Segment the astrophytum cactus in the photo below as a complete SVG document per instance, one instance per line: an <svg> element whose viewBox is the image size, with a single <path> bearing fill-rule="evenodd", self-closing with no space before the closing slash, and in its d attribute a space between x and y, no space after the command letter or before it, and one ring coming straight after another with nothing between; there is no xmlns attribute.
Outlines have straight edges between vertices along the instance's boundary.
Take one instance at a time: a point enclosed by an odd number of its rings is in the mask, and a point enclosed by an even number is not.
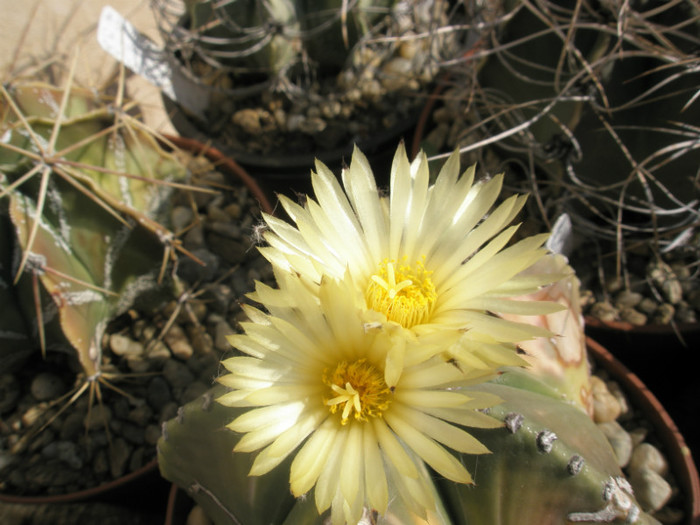
<svg viewBox="0 0 700 525"><path fill-rule="evenodd" d="M411 513L396 495L396 487L389 483L389 504L384 514L365 508L366 523L409 523L489 525L539 525L546 523L650 523L636 502L606 438L594 423L588 412L589 375L580 316L573 300L578 292L578 283L565 261L559 256L549 256L530 271L566 274L562 280L543 289L540 299L559 301L573 306L572 310L542 316L533 322L562 330L561 334L537 347L534 343L526 347L527 359L534 364L530 369L512 368L505 371L497 379L467 388L497 396L503 401L487 411L503 424L498 428L470 428L469 432L489 448L490 454L457 456L474 476L474 484L455 483L427 469L436 504L421 517ZM255 455L232 451L242 436L225 428L230 420L245 412L247 408L225 409L214 401L226 390L218 387L182 408L176 418L166 423L158 447L162 475L186 489L216 523L277 524L324 524L329 519L330 511L318 515L312 494L296 499L289 493L289 475L290 457L266 475L248 477ZM562 389L562 373L576 382L578 388Z"/></svg>
<svg viewBox="0 0 700 525"><path fill-rule="evenodd" d="M177 241L161 222L172 187L187 177L187 169L179 157L166 151L140 122L126 112L131 106L119 97L110 100L91 91L69 87L63 89L39 83L2 87L0 93L0 199L3 234L0 238L12 251L2 251L3 293L15 295L23 306L28 329L37 335L42 347L62 343L60 335L72 346L87 377L96 377L100 373L102 336L108 320L131 305L136 298L156 289L168 261L178 247Z"/></svg>

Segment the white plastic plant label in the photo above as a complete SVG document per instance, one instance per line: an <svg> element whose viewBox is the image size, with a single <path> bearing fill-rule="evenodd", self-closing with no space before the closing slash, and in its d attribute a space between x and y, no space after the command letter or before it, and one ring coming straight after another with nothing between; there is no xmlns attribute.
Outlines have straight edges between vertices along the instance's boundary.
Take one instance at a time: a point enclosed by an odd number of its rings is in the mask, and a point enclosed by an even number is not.
<svg viewBox="0 0 700 525"><path fill-rule="evenodd" d="M207 90L189 79L171 64L174 57L169 57L166 51L160 48L151 40L137 29L111 6L105 6L101 13L97 31L98 42L103 49L135 73L143 77L160 89L166 96L194 114L202 118L210 100Z"/></svg>

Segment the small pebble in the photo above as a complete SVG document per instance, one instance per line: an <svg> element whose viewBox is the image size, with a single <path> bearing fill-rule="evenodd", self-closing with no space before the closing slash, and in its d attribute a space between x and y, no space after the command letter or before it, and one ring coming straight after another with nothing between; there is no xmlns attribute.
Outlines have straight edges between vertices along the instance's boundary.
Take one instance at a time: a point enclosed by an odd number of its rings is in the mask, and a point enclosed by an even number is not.
<svg viewBox="0 0 700 525"><path fill-rule="evenodd" d="M2 374L0 377L0 414L3 414L12 410L16 407L20 392L18 383L14 376L10 374Z"/></svg>
<svg viewBox="0 0 700 525"><path fill-rule="evenodd" d="M189 227L194 219L194 213L190 207L182 206L177 206L173 208L171 215L171 224L172 228L175 232L179 232L184 230Z"/></svg>
<svg viewBox="0 0 700 525"><path fill-rule="evenodd" d="M182 389L186 387L194 381L194 376L185 364L175 359L171 359L165 363L163 370L163 376L172 389Z"/></svg>
<svg viewBox="0 0 700 525"><path fill-rule="evenodd" d="M629 290L621 290L615 297L615 304L618 308L622 309L627 308L634 308L639 305L643 298L642 294L637 292L633 292Z"/></svg>
<svg viewBox="0 0 700 525"><path fill-rule="evenodd" d="M208 517L205 511L199 505L195 505L190 511L187 517L186 521L186 525L212 525L212 521Z"/></svg>
<svg viewBox="0 0 700 525"><path fill-rule="evenodd" d="M633 488L636 499L646 512L653 512L659 509L668 502L672 494L672 489L670 485L662 476L650 469L642 469L630 474L629 481Z"/></svg>
<svg viewBox="0 0 700 525"><path fill-rule="evenodd" d="M612 422L599 423L598 426L603 433L608 439L617 457L619 466L623 467L627 465L631 457L632 451L632 439L620 424L615 421L610 421Z"/></svg>
<svg viewBox="0 0 700 525"><path fill-rule="evenodd" d="M131 410L129 412L127 416L128 421L140 426L144 426L148 424L149 421L153 420L154 413L150 406L147 403L143 402Z"/></svg>
<svg viewBox="0 0 700 525"><path fill-rule="evenodd" d="M653 319L653 323L661 325L667 325L671 323L675 315L675 308L672 304L668 303L662 303L657 309L654 313Z"/></svg>
<svg viewBox="0 0 700 525"><path fill-rule="evenodd" d="M211 386L199 381L194 381L186 387L182 395L181 403L185 404L199 397L205 393Z"/></svg>
<svg viewBox="0 0 700 525"><path fill-rule="evenodd" d="M121 422L121 426L120 435L130 443L136 445L142 445L144 442L144 428L135 424L127 422Z"/></svg>
<svg viewBox="0 0 700 525"><path fill-rule="evenodd" d="M126 466L131 453L131 448L123 438L117 438L112 441L112 445L108 448L108 457L111 475L115 478L121 477L126 471Z"/></svg>
<svg viewBox="0 0 700 525"><path fill-rule="evenodd" d="M88 411L84 418L84 424L87 429L92 430L104 427L110 424L112 417L111 409L106 404L96 404Z"/></svg>
<svg viewBox="0 0 700 525"><path fill-rule="evenodd" d="M175 417L177 413L179 406L176 402L172 401L168 401L162 408L159 415L158 419L158 423L161 424Z"/></svg>
<svg viewBox="0 0 700 525"><path fill-rule="evenodd" d="M627 466L628 472L632 475L645 469L651 470L662 476L666 475L668 471L668 462L658 449L654 446L648 443L642 443L634 448L629 464Z"/></svg>
<svg viewBox="0 0 700 525"><path fill-rule="evenodd" d="M66 386L62 379L53 373L48 372L44 372L35 376L31 383L30 390L35 399L39 401L46 401L54 399L60 396L66 392Z"/></svg>
<svg viewBox="0 0 700 525"><path fill-rule="evenodd" d="M147 400L149 404L155 411L159 412L172 400L169 386L166 380L162 377L156 376L150 380L147 389Z"/></svg>
<svg viewBox="0 0 700 525"><path fill-rule="evenodd" d="M164 333L163 339L170 349L174 356L184 361L188 359L193 355L194 351L190 343L184 330L177 324L173 324L165 334Z"/></svg>
<svg viewBox="0 0 700 525"><path fill-rule="evenodd" d="M187 332L190 338L193 347L197 354L199 355L212 353L214 349L214 342L212 338L202 325L188 325Z"/></svg>
<svg viewBox="0 0 700 525"><path fill-rule="evenodd" d="M161 435L161 431L160 427L152 424L145 427L144 433L144 438L146 443L153 446L156 445Z"/></svg>
<svg viewBox="0 0 700 525"><path fill-rule="evenodd" d="M613 305L604 301L600 301L602 302L597 302L591 307L590 314L595 317L603 321L614 321L618 319L618 312Z"/></svg>
<svg viewBox="0 0 700 525"><path fill-rule="evenodd" d="M65 463L73 469L80 469L83 465L83 460L82 460L76 443L69 441L53 441L46 446L42 451L42 455L47 458L55 458Z"/></svg>
<svg viewBox="0 0 700 525"><path fill-rule="evenodd" d="M657 310L658 306L657 302L650 298L644 297L637 306L637 309L648 316L654 315Z"/></svg>
<svg viewBox="0 0 700 525"><path fill-rule="evenodd" d="M647 316L641 312L633 308L622 308L619 313L620 319L623 321L628 322L636 326L644 326L647 322Z"/></svg>
<svg viewBox="0 0 700 525"><path fill-rule="evenodd" d="M144 356L144 346L139 342L134 340L127 336L118 333L114 333L110 337L109 341L111 350L117 355L122 356L127 358Z"/></svg>
<svg viewBox="0 0 700 525"><path fill-rule="evenodd" d="M591 376L591 388L593 400L594 416L594 421L598 423L604 423L616 420L620 415L622 408L616 397L611 394L605 382L596 376Z"/></svg>
<svg viewBox="0 0 700 525"><path fill-rule="evenodd" d="M81 412L70 412L63 420L59 434L61 440L69 441L74 439L84 431L84 426L85 414Z"/></svg>
<svg viewBox="0 0 700 525"><path fill-rule="evenodd" d="M212 251L228 263L234 265L242 263L247 258L247 246L236 240L214 232L209 232L206 237L207 243Z"/></svg>
<svg viewBox="0 0 700 525"><path fill-rule="evenodd" d="M235 333L235 331L230 325L227 321L223 320L215 324L215 333L214 344L215 348L221 352L226 352L231 349L231 345L228 341L227 337Z"/></svg>

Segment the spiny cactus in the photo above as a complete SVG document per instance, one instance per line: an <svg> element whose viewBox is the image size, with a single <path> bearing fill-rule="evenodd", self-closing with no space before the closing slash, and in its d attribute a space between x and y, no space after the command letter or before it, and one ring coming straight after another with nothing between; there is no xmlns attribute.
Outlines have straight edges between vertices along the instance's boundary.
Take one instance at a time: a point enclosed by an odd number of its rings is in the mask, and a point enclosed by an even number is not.
<svg viewBox="0 0 700 525"><path fill-rule="evenodd" d="M629 2L621 4L539 0L525 3L504 3L494 17L493 41L470 58L485 60L477 75L470 69L453 68L454 84L443 96L446 107L435 113L441 130L432 134L431 139L448 136L441 157L457 145L474 161L497 173L508 163L516 175L508 183L536 193L537 198L531 201L531 218L539 217L547 230L562 211L570 214L578 244L584 244L585 264L576 267L587 288L603 288L599 301L615 289L605 290L608 282L622 283L625 289L640 293L649 288L643 267L651 260L657 266L665 264L672 255L692 273L698 222L697 168L700 163L698 84L700 10L695 2ZM598 252L598 274L590 271L589 256ZM636 261L633 254L642 254L646 261Z"/></svg>
<svg viewBox="0 0 700 525"><path fill-rule="evenodd" d="M188 1L182 6L178 0L153 0L152 4L168 51L192 82L209 87L209 107L205 112L205 122L191 114L191 121L229 148L245 154L306 155L340 149L385 130L400 126L415 113L421 102L420 96L434 79L445 60L456 60L479 31L478 24L468 25L472 13L464 6L445 1L400 2L395 0L323 1L293 0Z"/></svg>
<svg viewBox="0 0 700 525"><path fill-rule="evenodd" d="M94 378L100 374L102 335L107 323L113 316L129 307L136 298L149 291L155 291L170 258L179 246L173 234L161 223L171 189L189 175L181 158L166 151L137 119L128 115L129 105L70 85L70 76L65 89L38 83L11 85L0 89L0 196L8 214L3 213L3 229L12 229L13 258L11 272L3 260L3 278L18 285L10 290L6 281L3 294L15 293L24 307L28 324L45 347L45 323L64 337L75 350L85 375ZM3 243L11 240L3 234Z"/></svg>
<svg viewBox="0 0 700 525"><path fill-rule="evenodd" d="M228 2L198 1L184 1L188 28L202 46L202 56L210 65L237 73L270 74L288 73L289 69L299 62L301 53L305 51L307 59L317 62L322 67L332 66L337 69L344 61L348 51L361 37L369 32L396 1L383 0L379 1L363 0L349 4L339 0L327 0L318 2L279 0L265 2L233 0Z"/></svg>

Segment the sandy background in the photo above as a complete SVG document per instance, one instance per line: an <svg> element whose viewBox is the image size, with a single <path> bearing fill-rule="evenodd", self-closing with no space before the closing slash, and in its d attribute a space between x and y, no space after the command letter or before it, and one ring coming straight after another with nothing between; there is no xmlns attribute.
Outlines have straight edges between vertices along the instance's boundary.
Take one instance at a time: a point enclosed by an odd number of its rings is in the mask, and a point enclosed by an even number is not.
<svg viewBox="0 0 700 525"><path fill-rule="evenodd" d="M110 5L142 32L157 42L161 42L149 0L115 0L111 2L106 0L0 0L0 70L3 82L10 80L19 72L26 71L29 66L54 57L69 61L78 53L76 77L81 85L99 88L116 71L117 63L111 56L101 49L96 39L96 28L102 8L106 5ZM131 75L127 82L128 95L139 102L147 123L160 131L174 132L163 109L158 89L139 77Z"/></svg>

